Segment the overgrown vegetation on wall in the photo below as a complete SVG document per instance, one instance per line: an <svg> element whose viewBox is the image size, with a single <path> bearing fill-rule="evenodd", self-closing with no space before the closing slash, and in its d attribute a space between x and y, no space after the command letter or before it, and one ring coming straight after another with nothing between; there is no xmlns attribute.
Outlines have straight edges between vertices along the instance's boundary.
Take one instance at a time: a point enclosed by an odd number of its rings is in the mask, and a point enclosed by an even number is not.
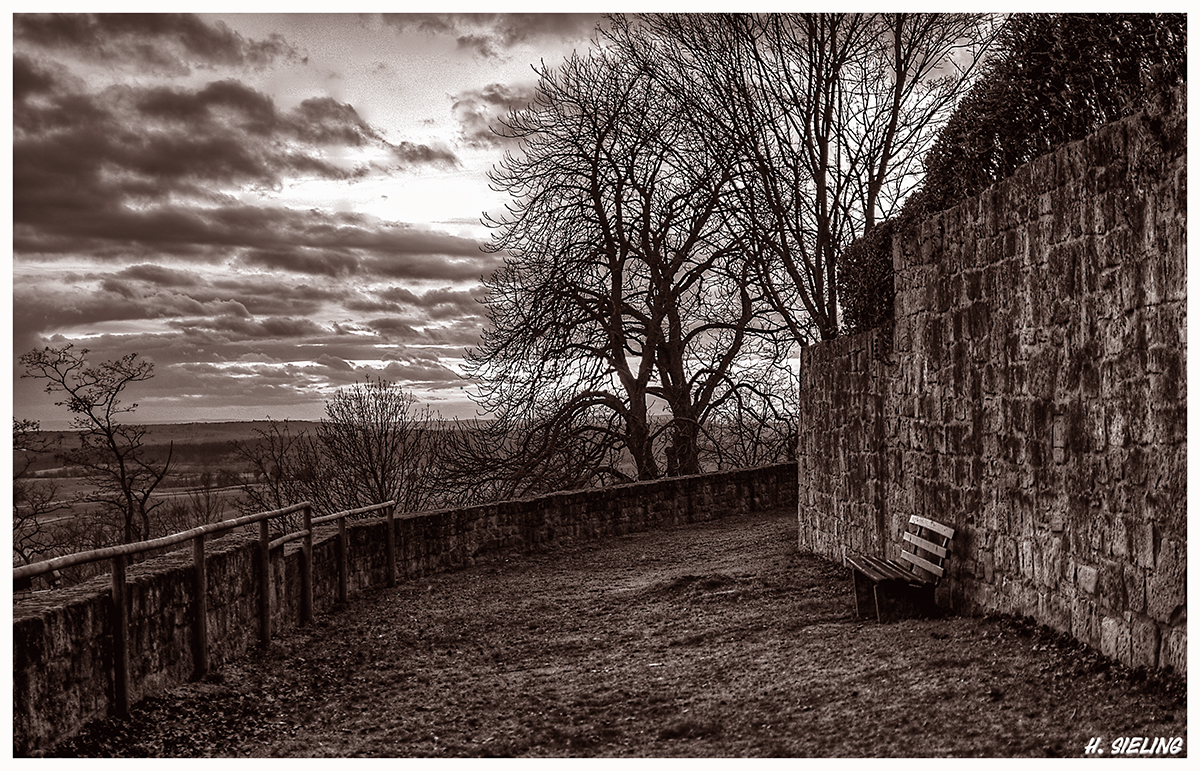
<svg viewBox="0 0 1200 771"><path fill-rule="evenodd" d="M892 237L895 231L895 220L887 220L874 227L848 247L843 254L838 279L842 308L844 329L851 333L870 329L892 319L894 295L892 257Z"/></svg>
<svg viewBox="0 0 1200 771"><path fill-rule="evenodd" d="M1082 139L1105 124L1139 112L1186 81L1186 14L1015 14L1008 19L986 73L957 106L925 160L923 186L907 200L896 218L901 229L977 195L1030 161L1069 142ZM877 227L848 248L841 283L847 333L863 331L892 317L892 257L890 240Z"/></svg>

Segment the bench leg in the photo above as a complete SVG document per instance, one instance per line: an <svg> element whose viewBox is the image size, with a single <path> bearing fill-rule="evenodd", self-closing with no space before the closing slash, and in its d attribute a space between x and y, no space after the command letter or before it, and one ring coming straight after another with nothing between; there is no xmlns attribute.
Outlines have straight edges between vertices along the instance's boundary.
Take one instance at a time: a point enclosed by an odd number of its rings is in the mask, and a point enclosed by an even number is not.
<svg viewBox="0 0 1200 771"><path fill-rule="evenodd" d="M873 596L871 590L873 582L857 570L852 569L854 596L856 616L862 618L866 610L873 601Z"/></svg>
<svg viewBox="0 0 1200 771"><path fill-rule="evenodd" d="M883 588L881 584L876 584L874 588L874 598L877 620L880 624L884 622L884 615L882 611L885 604L882 597L883 592L881 591Z"/></svg>

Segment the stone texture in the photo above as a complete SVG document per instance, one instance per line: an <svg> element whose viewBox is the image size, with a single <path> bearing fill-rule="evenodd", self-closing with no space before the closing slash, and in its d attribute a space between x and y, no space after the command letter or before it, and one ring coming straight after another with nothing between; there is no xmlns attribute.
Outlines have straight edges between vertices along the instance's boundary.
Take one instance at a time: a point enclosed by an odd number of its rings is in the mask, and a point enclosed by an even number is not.
<svg viewBox="0 0 1200 771"><path fill-rule="evenodd" d="M891 325L804 349L802 356L799 546L836 560L852 549L887 555L908 516L919 513L957 528L944 594L950 605L967 612L1016 612L1068 632L1126 664L1186 669L1186 93L1181 91L1166 114L1134 116L1034 162L978 197L894 237L893 250L897 301Z"/></svg>

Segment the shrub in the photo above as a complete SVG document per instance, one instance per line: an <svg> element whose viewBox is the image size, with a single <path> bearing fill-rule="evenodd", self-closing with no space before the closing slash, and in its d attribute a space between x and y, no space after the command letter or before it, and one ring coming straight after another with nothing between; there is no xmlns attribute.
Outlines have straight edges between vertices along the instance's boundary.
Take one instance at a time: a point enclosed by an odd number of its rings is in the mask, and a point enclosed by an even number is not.
<svg viewBox="0 0 1200 771"><path fill-rule="evenodd" d="M945 210L1011 175L1018 167L1066 143L1086 137L1105 124L1140 111L1159 93L1186 81L1186 14L1017 14L1008 19L989 71L961 102L925 158L925 177L921 194L910 199L905 208L918 215Z"/></svg>
<svg viewBox="0 0 1200 771"><path fill-rule="evenodd" d="M852 334L870 329L891 319L893 315L894 286L891 244L896 222L892 220L888 220L874 226L842 252L838 277L838 285L843 324L847 332Z"/></svg>
<svg viewBox="0 0 1200 771"><path fill-rule="evenodd" d="M987 72L958 105L924 160L925 177L920 188L907 198L898 215L858 238L842 255L838 281L844 325L848 333L863 331L891 319L894 310L890 234L972 197L1011 174L1022 165L1069 142L1082 139L1108 123L1136 113L1186 81L1186 14L1016 14L1009 18Z"/></svg>

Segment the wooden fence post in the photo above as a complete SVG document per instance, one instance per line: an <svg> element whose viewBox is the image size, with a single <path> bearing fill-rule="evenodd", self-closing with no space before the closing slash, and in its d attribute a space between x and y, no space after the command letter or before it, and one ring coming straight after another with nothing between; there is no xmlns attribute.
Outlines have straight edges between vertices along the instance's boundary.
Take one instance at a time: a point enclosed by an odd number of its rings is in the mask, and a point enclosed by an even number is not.
<svg viewBox="0 0 1200 771"><path fill-rule="evenodd" d="M387 581L386 586L395 588L397 580L395 539L395 504L387 506L386 514Z"/></svg>
<svg viewBox="0 0 1200 771"><path fill-rule="evenodd" d="M346 517L340 517L338 521L339 534L337 555L338 563L338 595L339 603L346 604L348 595L348 551Z"/></svg>
<svg viewBox="0 0 1200 771"><path fill-rule="evenodd" d="M313 571L312 560L313 554L312 541L312 514L310 506L305 506L302 511L304 535L302 546L301 561L301 592L300 625L311 623L313 616Z"/></svg>
<svg viewBox="0 0 1200 771"><path fill-rule="evenodd" d="M126 583L126 555L118 555L113 558L112 583L112 625L114 684L114 710L116 715L123 718L128 716L130 703L129 693L130 689L128 635L128 613Z"/></svg>
<svg viewBox="0 0 1200 771"><path fill-rule="evenodd" d="M259 521L259 589L259 630L260 646L269 646L271 634L271 580L270 557L270 544L268 520L263 519Z"/></svg>
<svg viewBox="0 0 1200 771"><path fill-rule="evenodd" d="M207 642L207 618L208 614L205 548L205 536L202 532L193 539L193 571L195 596L193 626L193 636L194 675L197 680L207 674L209 666Z"/></svg>

